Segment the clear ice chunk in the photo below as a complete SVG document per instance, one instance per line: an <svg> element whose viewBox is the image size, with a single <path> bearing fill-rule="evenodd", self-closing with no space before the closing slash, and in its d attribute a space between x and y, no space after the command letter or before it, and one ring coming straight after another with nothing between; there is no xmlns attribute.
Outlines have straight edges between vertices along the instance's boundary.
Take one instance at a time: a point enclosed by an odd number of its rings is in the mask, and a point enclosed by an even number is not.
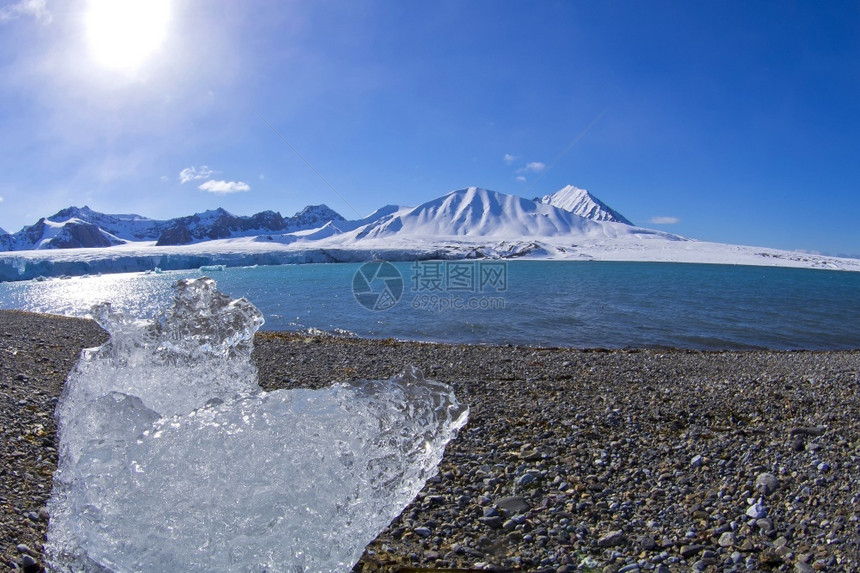
<svg viewBox="0 0 860 573"><path fill-rule="evenodd" d="M411 367L393 380L344 383L321 390L261 391L250 359L255 331L264 323L260 312L245 299L233 300L218 291L212 279L179 280L174 307L152 321L137 321L112 313L107 305L94 312L112 338L102 347L85 351L69 377L57 411L61 455L49 507L48 558L55 571L350 571L368 543L397 516L436 471L446 445L467 421L468 412L447 385L424 379L419 369Z"/></svg>

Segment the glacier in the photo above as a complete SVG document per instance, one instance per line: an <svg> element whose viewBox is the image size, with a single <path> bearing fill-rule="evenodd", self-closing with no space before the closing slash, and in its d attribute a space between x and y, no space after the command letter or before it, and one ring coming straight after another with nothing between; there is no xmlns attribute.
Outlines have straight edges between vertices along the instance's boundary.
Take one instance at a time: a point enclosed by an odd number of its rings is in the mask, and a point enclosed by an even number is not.
<svg viewBox="0 0 860 573"><path fill-rule="evenodd" d="M85 350L68 378L57 410L60 457L48 510L50 514L46 552L52 570L65 572L146 571L350 571L367 545L403 510L435 472L447 444L468 419L468 408L458 402L450 386L426 379L413 366L391 380L340 383L323 390L296 389L265 392L259 387L251 355L254 334L264 321L260 311L245 299L234 300L217 290L215 281L205 278L178 281L173 306L147 322L113 312L107 303L93 310L98 321L111 335L102 347Z"/></svg>

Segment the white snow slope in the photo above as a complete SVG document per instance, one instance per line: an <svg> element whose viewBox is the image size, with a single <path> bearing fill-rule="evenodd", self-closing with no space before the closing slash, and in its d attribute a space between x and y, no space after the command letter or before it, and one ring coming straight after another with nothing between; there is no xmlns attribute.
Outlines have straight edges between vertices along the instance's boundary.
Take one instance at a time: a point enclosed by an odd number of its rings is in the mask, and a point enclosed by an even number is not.
<svg viewBox="0 0 860 573"><path fill-rule="evenodd" d="M535 200L543 204L551 205L583 217L597 221L604 221L617 222L632 225L630 221L584 189L569 185L556 192Z"/></svg>
<svg viewBox="0 0 860 573"><path fill-rule="evenodd" d="M375 259L397 260L525 257L566 260L641 261L737 264L818 268L860 271L860 259L838 258L764 248L705 242L616 222L590 220L555 206L477 188L458 190L413 208L388 206L361 220L330 222L317 229L281 234L215 240L180 246L155 246L151 240L97 249L62 249L0 253L0 280L23 280L44 276L92 274L102 272L123 272L195 268L204 265L242 266L292 263L357 262Z"/></svg>

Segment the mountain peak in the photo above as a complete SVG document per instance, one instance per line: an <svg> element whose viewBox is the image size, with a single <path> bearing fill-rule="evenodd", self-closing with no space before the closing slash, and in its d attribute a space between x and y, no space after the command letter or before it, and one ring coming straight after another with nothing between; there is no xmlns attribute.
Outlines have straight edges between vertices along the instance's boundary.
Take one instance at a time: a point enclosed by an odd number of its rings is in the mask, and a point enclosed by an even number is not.
<svg viewBox="0 0 860 573"><path fill-rule="evenodd" d="M594 195L585 190L572 185L568 185L555 193L534 199L537 202L554 206L591 220L623 223L629 225L634 225L628 219L604 203Z"/></svg>
<svg viewBox="0 0 860 573"><path fill-rule="evenodd" d="M70 206L59 211L47 219L51 221L58 222L66 221L70 219L76 219L87 220L89 215L96 213L87 206L80 208L76 206Z"/></svg>
<svg viewBox="0 0 860 573"><path fill-rule="evenodd" d="M324 204L317 205L307 205L293 217L300 218L304 218L313 217L334 220L345 220L342 216L331 208Z"/></svg>
<svg viewBox="0 0 860 573"><path fill-rule="evenodd" d="M380 219L379 224L372 224L359 233L359 238L379 238L399 234L409 234L415 236L470 236L523 237L581 235L600 230L599 224L550 205L545 205L514 195L510 195L476 187L469 187L450 192L390 218Z"/></svg>

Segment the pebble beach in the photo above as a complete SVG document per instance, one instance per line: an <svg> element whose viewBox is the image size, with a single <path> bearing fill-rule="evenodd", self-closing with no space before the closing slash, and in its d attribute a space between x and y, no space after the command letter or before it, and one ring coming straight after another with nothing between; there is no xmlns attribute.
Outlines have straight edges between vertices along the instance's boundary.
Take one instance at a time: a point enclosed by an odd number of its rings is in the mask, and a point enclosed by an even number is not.
<svg viewBox="0 0 860 573"><path fill-rule="evenodd" d="M609 350L432 344L329 336L325 334L261 332L256 336L254 356L263 388L325 387L335 381L389 378L414 363L430 378L448 383L471 410L469 422L448 448L438 471L415 500L367 549L355 571L659 571L860 571L860 351L814 352L702 352L667 349ZM0 568L39 571L45 564L42 548L48 517L45 507L56 462L56 429L53 414L65 378L83 348L104 343L107 335L91 321L0 310Z"/></svg>

